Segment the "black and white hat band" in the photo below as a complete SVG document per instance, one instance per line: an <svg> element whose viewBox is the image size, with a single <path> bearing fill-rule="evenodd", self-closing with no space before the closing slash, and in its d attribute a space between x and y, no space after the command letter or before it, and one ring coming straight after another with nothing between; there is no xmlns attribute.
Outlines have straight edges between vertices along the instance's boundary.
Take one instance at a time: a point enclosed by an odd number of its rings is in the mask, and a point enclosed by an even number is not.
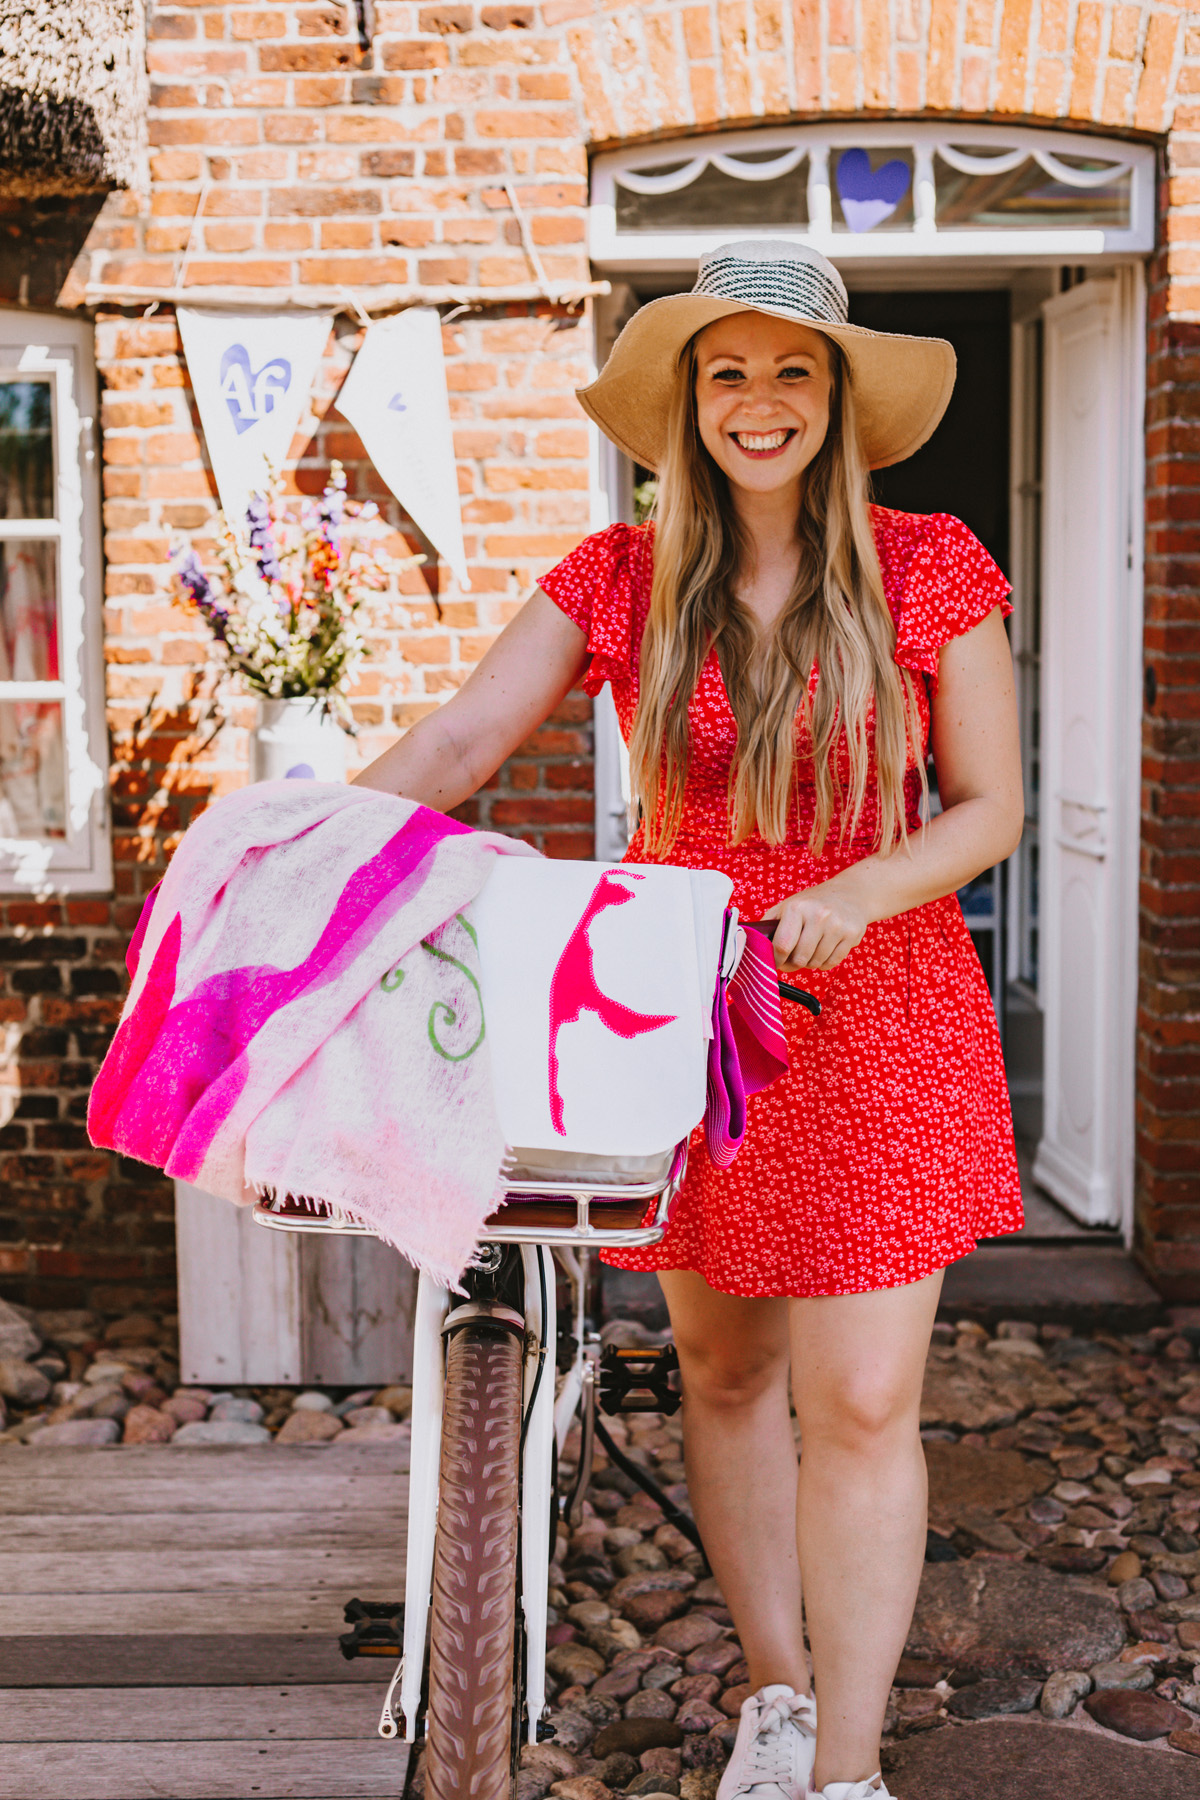
<svg viewBox="0 0 1200 1800"><path fill-rule="evenodd" d="M822 258L810 260L793 255L780 255L772 244L754 245L762 257L730 253L727 247L702 261L693 293L791 313L795 316L833 325L845 325L849 311L846 291L834 268Z"/></svg>

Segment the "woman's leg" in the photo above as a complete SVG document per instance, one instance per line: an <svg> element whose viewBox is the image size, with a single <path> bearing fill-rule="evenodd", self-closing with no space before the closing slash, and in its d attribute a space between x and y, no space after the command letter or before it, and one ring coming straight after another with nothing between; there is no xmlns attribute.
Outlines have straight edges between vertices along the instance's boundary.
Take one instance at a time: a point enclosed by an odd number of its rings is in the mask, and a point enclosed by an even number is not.
<svg viewBox="0 0 1200 1800"><path fill-rule="evenodd" d="M689 1496L711 1566L730 1607L748 1663L751 1688L781 1682L803 1693L810 1687L802 1628L801 1593L795 1534L797 1467L788 1396L789 1344L786 1299L742 1299L715 1291L695 1272L673 1271L661 1274L683 1380L683 1436Z"/></svg>
<svg viewBox="0 0 1200 1800"><path fill-rule="evenodd" d="M793 1395L803 1434L796 1523L819 1715L815 1785L867 1779L879 1768L879 1740L891 1682L909 1630L924 1555L927 1493L926 1468L919 1436L919 1405L927 1350L942 1280L941 1272L908 1286L862 1294L789 1301L793 1365Z"/></svg>

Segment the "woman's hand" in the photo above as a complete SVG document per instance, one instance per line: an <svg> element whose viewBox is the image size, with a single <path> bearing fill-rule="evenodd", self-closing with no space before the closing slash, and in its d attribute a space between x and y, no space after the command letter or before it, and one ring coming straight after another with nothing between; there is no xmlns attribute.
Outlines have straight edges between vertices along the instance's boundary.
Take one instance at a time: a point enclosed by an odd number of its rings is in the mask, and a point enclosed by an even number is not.
<svg viewBox="0 0 1200 1800"><path fill-rule="evenodd" d="M864 908L831 881L792 896L768 910L764 916L780 920L773 941L776 966L781 970L835 968L861 942L870 921Z"/></svg>

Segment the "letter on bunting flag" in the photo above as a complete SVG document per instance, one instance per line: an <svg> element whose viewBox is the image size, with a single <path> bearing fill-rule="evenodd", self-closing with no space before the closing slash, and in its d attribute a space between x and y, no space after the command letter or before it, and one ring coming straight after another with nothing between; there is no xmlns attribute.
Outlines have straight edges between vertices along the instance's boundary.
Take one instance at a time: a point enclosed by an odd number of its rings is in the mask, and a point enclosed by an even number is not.
<svg viewBox="0 0 1200 1800"><path fill-rule="evenodd" d="M328 341L333 318L328 314L180 307L178 313L179 328L222 506L235 529L244 530L245 508L251 493L267 489L270 468L281 468L309 398L318 363Z"/></svg>
<svg viewBox="0 0 1200 1800"><path fill-rule="evenodd" d="M450 566L461 588L469 590L442 346L440 317L435 309L414 307L373 323L337 398L337 408L356 430L377 471L419 529Z"/></svg>

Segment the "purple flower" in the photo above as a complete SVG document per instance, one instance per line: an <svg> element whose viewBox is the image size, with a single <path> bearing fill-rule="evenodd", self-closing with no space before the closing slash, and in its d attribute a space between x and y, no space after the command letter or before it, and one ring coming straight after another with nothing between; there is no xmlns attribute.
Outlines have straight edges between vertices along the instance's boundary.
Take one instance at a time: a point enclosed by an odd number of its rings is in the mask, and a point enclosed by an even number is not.
<svg viewBox="0 0 1200 1800"><path fill-rule="evenodd" d="M339 465L331 474L318 506L322 535L337 554L344 514L346 478Z"/></svg>
<svg viewBox="0 0 1200 1800"><path fill-rule="evenodd" d="M189 547L176 553L174 567L177 580L219 641L226 640L229 615L228 609L214 589L195 551Z"/></svg>
<svg viewBox="0 0 1200 1800"><path fill-rule="evenodd" d="M263 579L269 581L283 581L284 575L276 553L268 501L262 494L254 493L248 502L246 516L250 529L249 533L250 547L256 558Z"/></svg>

